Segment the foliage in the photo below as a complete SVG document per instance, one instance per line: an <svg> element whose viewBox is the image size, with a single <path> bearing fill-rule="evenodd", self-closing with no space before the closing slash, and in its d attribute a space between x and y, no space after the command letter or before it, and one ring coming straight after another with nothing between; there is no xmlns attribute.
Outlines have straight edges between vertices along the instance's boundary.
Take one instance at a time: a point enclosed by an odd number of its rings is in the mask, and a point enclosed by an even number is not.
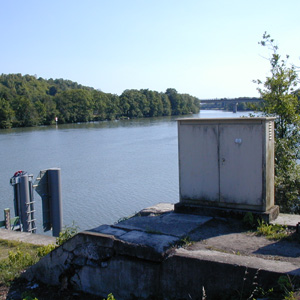
<svg viewBox="0 0 300 300"><path fill-rule="evenodd" d="M299 286L298 281L296 277L292 280L289 275L283 275L279 277L278 281L274 283L272 287L264 288L261 284L263 283L259 279L259 275L260 269L257 270L254 275L248 268L246 268L243 276L241 285L241 289L236 291L237 295L229 298L232 299L237 299L241 300L243 299L247 300L254 299L270 299L276 300L280 299L293 300L299 298L295 296L298 295L297 288Z"/></svg>
<svg viewBox="0 0 300 300"><path fill-rule="evenodd" d="M57 245L61 245L65 243L68 240L78 233L78 231L79 227L73 222L71 226L65 226L61 232L59 233L59 237L56 238L56 243Z"/></svg>
<svg viewBox="0 0 300 300"><path fill-rule="evenodd" d="M55 124L55 118L57 117L59 123L70 123L134 118L189 114L190 113L199 113L200 105L199 99L186 94L180 94L174 89L167 89L166 93L161 93L147 89L135 90L125 90L121 96L104 92L78 84L69 80L59 79L52 79L47 80L28 75L14 74L2 74L0 77L0 128L5 128L31 126L48 125Z"/></svg>
<svg viewBox="0 0 300 300"><path fill-rule="evenodd" d="M9 251L9 257L0 261L0 282L7 284L8 282L12 280L20 274L22 270L23 270L27 267L37 262L37 260L38 260L36 255L31 255L27 252L24 252L18 249L15 251Z"/></svg>
<svg viewBox="0 0 300 300"><path fill-rule="evenodd" d="M243 222L244 226L248 227L249 228L254 228L256 224L256 220L255 222L254 217L252 213L251 212L247 212L243 218Z"/></svg>
<svg viewBox="0 0 300 300"><path fill-rule="evenodd" d="M107 298L106 300L116 300L112 293L110 293ZM103 300L105 300L104 298Z"/></svg>
<svg viewBox="0 0 300 300"><path fill-rule="evenodd" d="M55 244L49 244L38 248L37 251L37 253L38 257L42 257L46 255L52 251L57 247Z"/></svg>
<svg viewBox="0 0 300 300"><path fill-rule="evenodd" d="M283 292L285 300L292 300L296 299L295 294L295 285L292 281L289 275L285 276L280 276L277 283L278 283L280 290Z"/></svg>
<svg viewBox="0 0 300 300"><path fill-rule="evenodd" d="M288 66L288 55L283 60L278 53L278 47L266 32L260 44L272 51L269 61L271 66L270 75L266 77L264 82L260 80L254 81L259 85L258 90L264 101L260 108L265 116L276 117L275 124L275 199L277 204L280 205L281 212L287 212L300 213L300 207L299 195L300 185L300 168L297 162L299 155L300 133L300 108L296 90L298 81L298 76L294 66Z"/></svg>
<svg viewBox="0 0 300 300"><path fill-rule="evenodd" d="M17 277L18 277L21 272L28 267L34 264L43 256L47 254L51 251L56 247L55 245L39 246L16 241L0 240L0 284L7 284Z"/></svg>
<svg viewBox="0 0 300 300"><path fill-rule="evenodd" d="M22 293L22 300L38 300L38 298L36 298L32 292L24 291L26 292Z"/></svg>
<svg viewBox="0 0 300 300"><path fill-rule="evenodd" d="M21 251L26 252L27 252L31 255L34 255L37 250L40 246L30 244L11 240L6 240L0 239L0 260L8 258L8 255L9 251L14 251L18 249Z"/></svg>
<svg viewBox="0 0 300 300"><path fill-rule="evenodd" d="M259 225L257 228L257 234L260 235L266 236L269 239L275 240L279 240L285 238L286 238L290 235L289 234L287 226L276 224L268 224L263 221L258 219L258 223Z"/></svg>
<svg viewBox="0 0 300 300"><path fill-rule="evenodd" d="M174 243L175 244L170 244L170 247L181 248L187 247L192 245L195 242L191 241L191 240L189 236L185 236L183 237L179 240Z"/></svg>
<svg viewBox="0 0 300 300"><path fill-rule="evenodd" d="M6 100L2 98L0 98L0 128L10 128L12 125L13 120L14 116L14 112L10 105L9 101Z"/></svg>

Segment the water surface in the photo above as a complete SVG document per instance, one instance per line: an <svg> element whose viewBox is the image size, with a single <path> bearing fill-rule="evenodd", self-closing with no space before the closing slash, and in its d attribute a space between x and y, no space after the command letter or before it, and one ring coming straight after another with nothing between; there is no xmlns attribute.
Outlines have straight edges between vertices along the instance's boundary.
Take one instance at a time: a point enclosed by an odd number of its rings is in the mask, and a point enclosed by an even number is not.
<svg viewBox="0 0 300 300"><path fill-rule="evenodd" d="M25 170L36 178L40 170L56 167L61 167L64 225L70 225L74 220L81 230L95 227L104 224L112 224L120 218L130 215L146 207L161 202L175 203L179 201L177 131L177 117L155 118L75 124L6 130L0 130L0 160L1 164L0 179L0 216L2 210L7 207L13 209L13 190L9 183L10 178L17 170ZM184 116L184 118L191 117L209 118L224 117L236 117L249 114L240 112L236 113L220 111L206 110L197 115ZM38 232L42 233L41 221L42 215L40 197L35 193Z"/></svg>

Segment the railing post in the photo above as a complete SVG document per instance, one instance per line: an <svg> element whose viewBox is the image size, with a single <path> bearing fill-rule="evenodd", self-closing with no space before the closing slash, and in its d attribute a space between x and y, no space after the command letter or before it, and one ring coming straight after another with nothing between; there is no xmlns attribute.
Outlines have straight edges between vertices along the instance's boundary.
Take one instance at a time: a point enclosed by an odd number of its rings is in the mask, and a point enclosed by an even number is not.
<svg viewBox="0 0 300 300"><path fill-rule="evenodd" d="M5 225L5 229L11 230L9 229L11 229L10 218L10 210L11 209L7 208L5 209L4 210L4 215Z"/></svg>

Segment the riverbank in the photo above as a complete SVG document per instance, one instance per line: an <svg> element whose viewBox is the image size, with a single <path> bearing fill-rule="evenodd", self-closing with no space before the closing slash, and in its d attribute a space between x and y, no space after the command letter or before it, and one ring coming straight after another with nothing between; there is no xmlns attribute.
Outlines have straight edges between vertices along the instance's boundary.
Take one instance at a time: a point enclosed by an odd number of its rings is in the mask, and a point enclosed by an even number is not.
<svg viewBox="0 0 300 300"><path fill-rule="evenodd" d="M141 298L157 297L179 299L201 299L204 289L208 299L218 299L221 294L230 296L237 291L249 296L254 289L253 285L254 281L265 291L271 288L276 288L277 282L280 276L288 276L294 280L300 278L300 253L298 239L273 241L262 236L258 236L243 227L242 223L236 220L174 213L172 204L160 204L141 211L134 217L113 225L103 225L80 233L61 247L55 250L26 272L25 277L31 281L36 279L61 287L62 283L68 288L103 296L113 293L117 300L129 299L133 296ZM290 225L288 216L281 215L281 221L285 219L295 236L295 219Z"/></svg>

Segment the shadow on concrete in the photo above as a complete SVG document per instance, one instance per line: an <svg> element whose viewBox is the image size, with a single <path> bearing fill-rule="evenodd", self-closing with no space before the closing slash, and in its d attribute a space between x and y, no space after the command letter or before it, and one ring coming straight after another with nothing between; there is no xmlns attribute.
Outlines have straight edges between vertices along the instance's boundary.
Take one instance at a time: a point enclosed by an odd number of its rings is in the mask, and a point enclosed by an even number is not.
<svg viewBox="0 0 300 300"><path fill-rule="evenodd" d="M279 256L285 257L300 258L300 246L299 241L290 241L283 240L279 241L273 241L273 243L260 248L256 251L255 250L254 254L266 255ZM297 235L296 233L293 235Z"/></svg>

